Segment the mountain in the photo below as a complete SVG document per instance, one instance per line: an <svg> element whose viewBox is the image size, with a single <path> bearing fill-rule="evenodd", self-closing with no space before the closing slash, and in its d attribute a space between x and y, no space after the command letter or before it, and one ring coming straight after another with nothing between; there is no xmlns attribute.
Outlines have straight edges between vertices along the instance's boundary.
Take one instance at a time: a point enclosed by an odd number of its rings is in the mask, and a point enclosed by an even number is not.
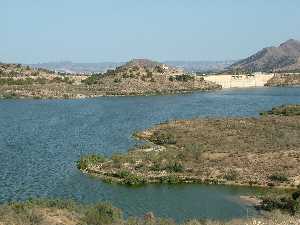
<svg viewBox="0 0 300 225"><path fill-rule="evenodd" d="M113 62L91 63L76 63L68 61L63 61L61 62L54 62L34 64L30 64L31 67L36 68L42 68L50 70L54 70L59 72L74 73L96 73L100 72L102 73L115 68L124 64L124 62ZM217 71L222 71L236 61L230 60L225 61L166 61L162 63L175 67L181 68L188 72L194 72Z"/></svg>
<svg viewBox="0 0 300 225"><path fill-rule="evenodd" d="M105 72L110 69L114 69L118 66L122 65L124 63L116 62L111 62L91 63L74 63L70 61L63 61L59 62L54 62L44 63L32 64L28 65L34 68L42 68L59 72L72 73L74 74L79 73L94 73Z"/></svg>
<svg viewBox="0 0 300 225"><path fill-rule="evenodd" d="M295 40L291 39L276 47L271 47L265 48L253 55L245 59L239 61L230 66L229 69L234 70L239 69L237 70L254 71L295 71L300 70L300 41Z"/></svg>

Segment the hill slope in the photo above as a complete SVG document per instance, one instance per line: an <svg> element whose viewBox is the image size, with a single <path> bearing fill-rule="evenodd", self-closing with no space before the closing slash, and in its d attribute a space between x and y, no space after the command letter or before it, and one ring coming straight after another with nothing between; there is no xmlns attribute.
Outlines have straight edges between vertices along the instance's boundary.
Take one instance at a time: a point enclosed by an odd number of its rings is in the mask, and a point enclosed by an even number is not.
<svg viewBox="0 0 300 225"><path fill-rule="evenodd" d="M0 98L81 98L114 95L145 95L182 93L200 90L208 90L221 88L220 86L186 74L185 75L183 70L174 68L161 63L152 61L145 59L135 59L113 70L109 70L103 74L99 73L92 76L73 76L71 75L65 76L43 69L33 69L27 66L12 64L0 64Z"/></svg>
<svg viewBox="0 0 300 225"><path fill-rule="evenodd" d="M265 48L253 55L245 59L239 61L230 66L229 69L233 69L233 70L237 69L247 71L295 71L300 70L300 41L291 39L276 47L271 47Z"/></svg>
<svg viewBox="0 0 300 225"><path fill-rule="evenodd" d="M91 77L84 82L91 86L97 86L108 95L137 95L160 94L166 94L187 92L199 90L207 90L220 88L220 86L189 75L185 74L183 70L160 63L145 59L135 59L113 70L109 70L101 76L97 75Z"/></svg>

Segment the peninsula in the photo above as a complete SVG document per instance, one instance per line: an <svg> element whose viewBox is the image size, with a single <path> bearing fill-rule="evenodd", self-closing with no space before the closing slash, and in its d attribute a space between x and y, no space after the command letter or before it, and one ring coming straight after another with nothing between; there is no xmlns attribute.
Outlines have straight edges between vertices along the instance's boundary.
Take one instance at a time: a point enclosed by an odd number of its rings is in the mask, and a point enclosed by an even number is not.
<svg viewBox="0 0 300 225"><path fill-rule="evenodd" d="M294 188L300 185L300 105L290 105L277 107L268 112L263 113L259 118L235 118L176 120L160 124L150 129L135 133L134 136L148 143L122 154L116 154L109 158L97 155L90 155L81 157L77 164L78 168L86 173L97 176L106 181L134 185L144 183L204 183L271 187Z"/></svg>

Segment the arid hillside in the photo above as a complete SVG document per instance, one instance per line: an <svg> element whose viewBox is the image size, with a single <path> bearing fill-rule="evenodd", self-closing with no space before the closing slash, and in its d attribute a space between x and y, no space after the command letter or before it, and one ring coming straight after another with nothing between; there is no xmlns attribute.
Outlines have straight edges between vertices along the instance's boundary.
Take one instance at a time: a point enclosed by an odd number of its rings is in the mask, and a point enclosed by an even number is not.
<svg viewBox="0 0 300 225"><path fill-rule="evenodd" d="M119 67L114 70L110 70L99 76L92 76L84 82L92 87L98 86L108 95L143 95L162 94L183 93L187 92L218 89L222 87L211 82L207 82L202 79L197 79L193 76L187 74L182 70L160 63L145 59L135 59Z"/></svg>
<svg viewBox="0 0 300 225"><path fill-rule="evenodd" d="M68 75L42 69L33 69L27 66L12 64L0 64L0 98L80 98L117 95L145 95L166 94L183 93L195 91L213 90L221 88L220 86L210 82L207 82L202 79L195 79L195 77L184 73L184 71L167 66L167 65L143 59L144 60L133 60L124 65L119 67L114 70L109 70L103 74L96 74L88 76L78 75Z"/></svg>
<svg viewBox="0 0 300 225"><path fill-rule="evenodd" d="M265 48L253 55L245 59L238 61L228 68L232 70L251 71L262 71L266 72L273 71L300 71L300 41L291 39L276 47L271 47Z"/></svg>

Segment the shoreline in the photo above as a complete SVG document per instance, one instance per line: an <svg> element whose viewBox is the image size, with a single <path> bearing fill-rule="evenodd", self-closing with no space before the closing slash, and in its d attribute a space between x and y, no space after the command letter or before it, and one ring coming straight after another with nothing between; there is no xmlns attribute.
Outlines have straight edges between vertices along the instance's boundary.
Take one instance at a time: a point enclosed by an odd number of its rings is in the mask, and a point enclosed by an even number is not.
<svg viewBox="0 0 300 225"><path fill-rule="evenodd" d="M14 94L16 93L8 93L11 94L10 95L6 97L2 94L2 96L0 92L0 100L14 99L19 100L19 99L24 100L30 99L31 100L45 100L49 99L49 100L53 99L60 100L66 100L87 99L93 98L108 97L136 97L157 96L167 96L182 95L186 95L196 93L200 93L211 92L220 90L224 90L220 88L215 88L217 89L206 89L192 90L180 91L182 90L166 92L159 92L153 91L152 93L130 94L107 94L91 95L77 94L77 96L67 97L60 96L62 97L52 96L47 97L39 96L19 96Z"/></svg>
<svg viewBox="0 0 300 225"><path fill-rule="evenodd" d="M270 187L280 189L297 189L300 185L300 169L297 165L300 158L299 146L299 131L296 124L300 124L299 110L300 105L284 106L275 108L271 111L263 113L257 118L237 118L197 119L173 121L159 124L154 127L141 132L134 133L133 137L145 141L145 144L123 154L116 154L109 158L95 155L83 156L77 163L77 167L84 172L98 177L107 182L134 185L153 183L167 183L171 184L184 183L215 184L231 185L253 187ZM287 116L280 116L280 113L291 113ZM282 137L281 132L287 133L288 137ZM279 139L274 143L273 136ZM278 164L278 168L274 166Z"/></svg>
<svg viewBox="0 0 300 225"><path fill-rule="evenodd" d="M266 88L300 88L300 85L289 85L283 86L285 85L281 86L274 86L252 87L243 87L225 88L215 89L199 90L183 91L179 91L164 93L158 93L154 92L151 94L152 93L138 94L131 94L127 95L123 94L109 94L89 95L84 95L78 94L78 96L70 97L61 97L51 96L47 97L35 96L17 96L12 93L11 92L12 96L4 97L6 96L0 95L0 100L72 100L85 99L89 99L105 97L141 97L162 96L170 96L183 95L187 95L197 93L205 93L210 92L225 91L236 90L253 89L251 90Z"/></svg>

